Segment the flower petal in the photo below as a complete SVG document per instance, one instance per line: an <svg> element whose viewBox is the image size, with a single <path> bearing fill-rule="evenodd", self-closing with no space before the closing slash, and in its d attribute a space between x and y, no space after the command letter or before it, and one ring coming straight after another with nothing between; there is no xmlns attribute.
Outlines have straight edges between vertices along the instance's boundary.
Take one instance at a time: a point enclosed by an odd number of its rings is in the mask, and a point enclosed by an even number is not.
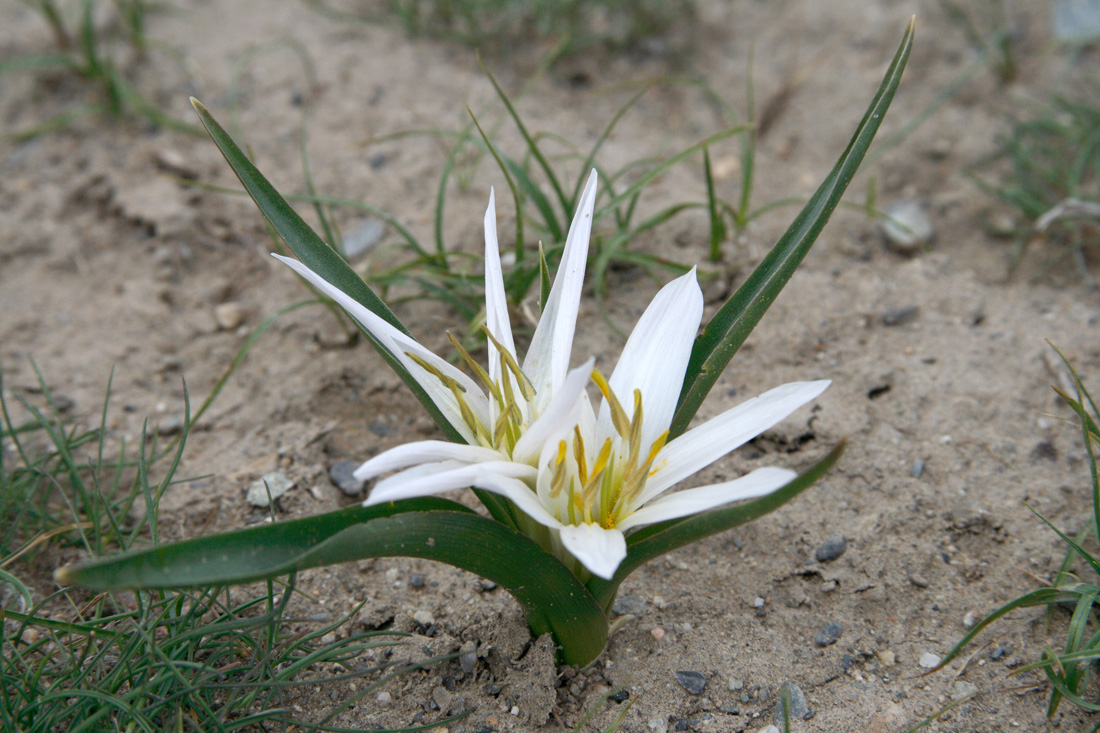
<svg viewBox="0 0 1100 733"><path fill-rule="evenodd" d="M491 461L467 466L448 461L435 464L423 464L386 478L376 484L364 504L369 506L389 501L434 495L475 485L482 476L489 475L531 480L535 479L535 471L532 467L508 461ZM432 470L440 466L443 470Z"/></svg>
<svg viewBox="0 0 1100 733"><path fill-rule="evenodd" d="M580 525L563 525L560 531L560 537L563 547L567 550L585 567L594 574L606 580L610 580L627 553L625 537L620 529L606 529L596 524L582 524Z"/></svg>
<svg viewBox="0 0 1100 733"><path fill-rule="evenodd" d="M466 402L483 422L488 422L488 402L479 386L465 374L405 334L328 282L297 260L272 254L278 259L334 300L379 341L383 347L406 368L452 426L470 443L476 442L470 428L464 423L455 395L438 380L408 357L407 353L413 353L446 376L453 379L464 388Z"/></svg>
<svg viewBox="0 0 1100 733"><path fill-rule="evenodd" d="M495 208L495 193L491 188L489 203L484 218L485 240L485 259L486 326L494 338L514 356L515 350L503 280L496 225ZM490 339L487 347L488 357L488 371L492 382L497 383L501 377L501 367L499 355L496 347Z"/></svg>
<svg viewBox="0 0 1100 733"><path fill-rule="evenodd" d="M551 395L563 383L568 369L584 277L596 195L597 174L594 168L579 199L578 208L570 227L555 280L525 358L523 368L536 390L536 413L541 412L548 403Z"/></svg>
<svg viewBox="0 0 1100 733"><path fill-rule="evenodd" d="M644 490L637 500L639 506L722 457L786 418L800 407L819 396L830 384L829 380L790 383L774 388L731 409L726 411L668 443L658 455Z"/></svg>
<svg viewBox="0 0 1100 733"><path fill-rule="evenodd" d="M570 430L580 417L578 410L583 406L583 397L595 363L595 359L590 359L581 366L569 372L562 384L554 393L550 402L542 413L525 431L516 443L512 452L513 460L524 463L528 463L539 455L543 446L551 437Z"/></svg>
<svg viewBox="0 0 1100 733"><path fill-rule="evenodd" d="M703 313L703 298L693 270L665 285L657 294L639 320L627 341L608 384L629 414L633 406L635 389L640 389L643 400L642 446L644 454L655 439L669 427L681 389L692 346ZM610 409L605 403L600 407L597 431L597 444L614 435Z"/></svg>
<svg viewBox="0 0 1100 733"><path fill-rule="evenodd" d="M617 526L624 531L634 527L692 515L732 502L764 496L784 486L797 476L796 472L776 467L763 467L732 481L672 493L641 508L624 518Z"/></svg>
<svg viewBox="0 0 1100 733"><path fill-rule="evenodd" d="M374 478L384 473L420 464L451 460L465 464L501 460L502 456L499 452L488 448L444 441L432 440L410 443L395 447L365 462L355 470L354 477L360 481Z"/></svg>

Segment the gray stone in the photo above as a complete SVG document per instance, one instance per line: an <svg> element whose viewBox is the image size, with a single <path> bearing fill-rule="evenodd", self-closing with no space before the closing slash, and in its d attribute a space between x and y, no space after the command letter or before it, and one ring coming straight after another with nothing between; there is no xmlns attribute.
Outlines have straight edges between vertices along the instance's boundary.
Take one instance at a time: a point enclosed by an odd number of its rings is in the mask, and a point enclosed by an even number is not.
<svg viewBox="0 0 1100 733"><path fill-rule="evenodd" d="M354 472L359 466L358 461L344 460L333 464L329 470L330 481L344 494L352 497L359 496L364 490L365 482L354 478Z"/></svg>
<svg viewBox="0 0 1100 733"><path fill-rule="evenodd" d="M951 698L955 701L960 701L970 697L978 693L978 688L975 684L960 680L953 683L951 690Z"/></svg>
<svg viewBox="0 0 1100 733"><path fill-rule="evenodd" d="M837 642L843 634L843 627L841 623L834 621L829 621L822 626L818 631L815 637L815 644L819 647L824 647L829 646Z"/></svg>
<svg viewBox="0 0 1100 733"><path fill-rule="evenodd" d="M368 430L379 437L387 437L393 432L393 428L387 423L381 420L374 420L368 426Z"/></svg>
<svg viewBox="0 0 1100 733"><path fill-rule="evenodd" d="M385 223L380 220L371 218L363 220L342 235L342 245L345 258L351 260L370 252L380 243L385 230Z"/></svg>
<svg viewBox="0 0 1100 733"><path fill-rule="evenodd" d="M643 597L632 595L618 597L614 602L612 610L614 614L619 615L631 614L636 616L644 613L647 607L647 602Z"/></svg>
<svg viewBox="0 0 1100 733"><path fill-rule="evenodd" d="M784 722L784 700L787 700L787 720L792 721L803 719L809 715L809 708L803 691L796 685L787 680L780 686L778 699L773 718L774 722L782 729Z"/></svg>
<svg viewBox="0 0 1100 733"><path fill-rule="evenodd" d="M685 670L675 672L675 677L678 683L691 695L701 695L706 687L707 679L702 673L695 671Z"/></svg>
<svg viewBox="0 0 1100 733"><path fill-rule="evenodd" d="M815 559L819 562L827 562L835 560L844 554L847 548L846 538L842 535L835 535L826 539L815 551Z"/></svg>
<svg viewBox="0 0 1100 733"><path fill-rule="evenodd" d="M923 475L925 464L924 459L916 459L911 466L911 474L913 478L918 479Z"/></svg>
<svg viewBox="0 0 1100 733"><path fill-rule="evenodd" d="M921 204L914 200L900 199L893 202L886 207L881 224L881 228L888 248L901 254L912 255L918 252L932 240L934 233L932 221Z"/></svg>
<svg viewBox="0 0 1100 733"><path fill-rule="evenodd" d="M883 314L881 318L883 324L887 326L894 326L903 325L916 319L919 314L919 306L915 305L907 305L909 306L892 307L887 309Z"/></svg>
<svg viewBox="0 0 1100 733"><path fill-rule="evenodd" d="M293 488L294 482L280 469L267 474L253 482L247 490L246 499L251 506L260 508L269 506L269 494L270 502L274 502Z"/></svg>
<svg viewBox="0 0 1100 733"><path fill-rule="evenodd" d="M1059 42L1084 42L1100 38L1100 0L1060 0L1054 4L1052 11L1053 28L1055 37Z"/></svg>
<svg viewBox="0 0 1100 733"><path fill-rule="evenodd" d="M163 436L169 436L177 434L182 431L184 424L183 418L179 416L168 416L158 421L156 428L157 434Z"/></svg>

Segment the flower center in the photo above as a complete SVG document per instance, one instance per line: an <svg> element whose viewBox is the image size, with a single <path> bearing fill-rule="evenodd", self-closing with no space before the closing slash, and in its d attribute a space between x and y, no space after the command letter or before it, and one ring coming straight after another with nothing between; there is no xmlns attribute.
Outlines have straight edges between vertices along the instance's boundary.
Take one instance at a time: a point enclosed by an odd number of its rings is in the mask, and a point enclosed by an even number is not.
<svg viewBox="0 0 1100 733"><path fill-rule="evenodd" d="M630 418L600 372L594 369L592 378L608 405L616 435L606 437L591 463L580 426L574 426L572 441L560 440L554 465L549 497L557 500L565 491L564 514L559 520L573 524L597 523L609 530L633 510L649 476L653 462L667 440L667 429L649 446L643 444L642 427L644 414L640 389L634 391L634 409Z"/></svg>

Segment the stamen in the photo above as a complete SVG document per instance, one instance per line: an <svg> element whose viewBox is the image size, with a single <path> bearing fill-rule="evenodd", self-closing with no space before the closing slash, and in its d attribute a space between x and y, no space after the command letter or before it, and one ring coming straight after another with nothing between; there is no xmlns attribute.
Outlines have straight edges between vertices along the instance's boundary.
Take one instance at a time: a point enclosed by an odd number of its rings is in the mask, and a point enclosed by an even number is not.
<svg viewBox="0 0 1100 733"><path fill-rule="evenodd" d="M502 380L506 385L508 380L504 378L504 372L511 372L515 378L522 395L527 402L533 401L535 394L535 389L516 361L514 355L506 348L492 335L487 326L481 326L487 338L496 347L502 361Z"/></svg>
<svg viewBox="0 0 1100 733"><path fill-rule="evenodd" d="M574 436L573 445L574 455L578 468L578 474L580 482L582 486L587 484L588 477L585 453L583 439L580 432L579 426L574 426Z"/></svg>
<svg viewBox="0 0 1100 733"><path fill-rule="evenodd" d="M620 436L627 436L630 432L630 422L621 404L611 389L608 383L600 371L594 369L591 378L605 398L606 403L609 406L614 427Z"/></svg>
<svg viewBox="0 0 1100 733"><path fill-rule="evenodd" d="M487 372L479 363L474 360L456 337L449 331L447 331L447 337L465 362L498 402L501 403L501 396L498 387L491 381Z"/></svg>
<svg viewBox="0 0 1100 733"><path fill-rule="evenodd" d="M453 391L456 387L461 393L466 391L464 386L459 383L453 378L445 375L437 368L418 355L412 352L405 352L405 355L430 374L435 377L446 387Z"/></svg>
<svg viewBox="0 0 1100 733"><path fill-rule="evenodd" d="M563 439L559 444L557 457L555 461L554 473L551 482L551 488L548 497L552 499L557 497L565 486L566 470L567 470L565 458L566 458L567 448L566 442Z"/></svg>

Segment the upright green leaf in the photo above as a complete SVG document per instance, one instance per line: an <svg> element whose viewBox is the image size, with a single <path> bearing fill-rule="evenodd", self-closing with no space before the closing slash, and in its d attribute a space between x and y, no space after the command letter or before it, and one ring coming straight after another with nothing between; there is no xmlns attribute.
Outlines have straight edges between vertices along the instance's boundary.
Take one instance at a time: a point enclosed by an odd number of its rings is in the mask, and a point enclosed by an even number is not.
<svg viewBox="0 0 1100 733"><path fill-rule="evenodd" d="M709 322L696 340L687 370L678 405L670 430L670 439L683 433L726 366L786 284L819 235L855 174L867 151L895 94L912 46L915 23L911 20L902 42L873 100L847 148L831 172L760 265Z"/></svg>
<svg viewBox="0 0 1100 733"><path fill-rule="evenodd" d="M551 633L561 650L562 663L584 665L596 657L607 643L608 625L604 612L572 572L528 538L513 529L448 500L430 497L365 507L358 506L336 512L163 545L61 568L56 575L59 582L97 589L190 587L245 582L284 575L309 568L374 557L417 557L451 564L498 583L521 603L534 634Z"/></svg>

